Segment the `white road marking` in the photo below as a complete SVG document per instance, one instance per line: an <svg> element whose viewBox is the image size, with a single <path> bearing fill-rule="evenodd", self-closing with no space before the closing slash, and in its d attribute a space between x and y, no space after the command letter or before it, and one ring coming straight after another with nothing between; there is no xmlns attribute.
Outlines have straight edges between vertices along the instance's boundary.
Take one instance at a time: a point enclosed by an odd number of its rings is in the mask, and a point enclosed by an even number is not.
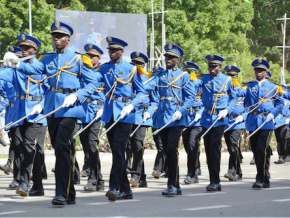
<svg viewBox="0 0 290 218"><path fill-rule="evenodd" d="M200 207L195 208L191 208L183 209L184 210L194 211L201 210L216 209L223 208L233 207L230 205L218 205L214 206Z"/></svg>
<svg viewBox="0 0 290 218"><path fill-rule="evenodd" d="M102 202L92 203L88 203L88 205L102 205L114 203L126 203L137 202L141 200L122 200L118 201L118 200L114 202L110 201L111 202Z"/></svg>
<svg viewBox="0 0 290 218"><path fill-rule="evenodd" d="M224 194L227 192L214 192L210 193L204 193L190 194L184 195L187 196L191 196L189 197L196 196L200 196L211 195Z"/></svg>
<svg viewBox="0 0 290 218"><path fill-rule="evenodd" d="M277 190L290 189L290 187L276 187L274 188L266 188L262 190L265 190L269 191L273 190Z"/></svg>
<svg viewBox="0 0 290 218"><path fill-rule="evenodd" d="M11 214L19 213L28 212L26 211L12 211L8 212L1 212L0 215L4 215Z"/></svg>
<svg viewBox="0 0 290 218"><path fill-rule="evenodd" d="M279 199L277 200L273 200L271 201L280 202L285 202L290 201L290 199Z"/></svg>

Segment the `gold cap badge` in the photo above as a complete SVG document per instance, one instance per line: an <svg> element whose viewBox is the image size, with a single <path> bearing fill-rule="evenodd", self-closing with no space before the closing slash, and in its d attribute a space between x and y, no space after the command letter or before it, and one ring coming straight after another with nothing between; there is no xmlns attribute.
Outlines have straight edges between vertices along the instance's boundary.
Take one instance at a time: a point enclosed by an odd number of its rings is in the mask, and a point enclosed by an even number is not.
<svg viewBox="0 0 290 218"><path fill-rule="evenodd" d="M259 58L258 62L261 63L262 63L262 58Z"/></svg>
<svg viewBox="0 0 290 218"><path fill-rule="evenodd" d="M136 52L136 55L137 57L141 55L140 54L139 52Z"/></svg>
<svg viewBox="0 0 290 218"><path fill-rule="evenodd" d="M25 34L22 34L21 38L23 39L21 40L26 40L26 38Z"/></svg>
<svg viewBox="0 0 290 218"><path fill-rule="evenodd" d="M14 50L14 47L11 46L10 49L13 53Z"/></svg>
<svg viewBox="0 0 290 218"><path fill-rule="evenodd" d="M91 49L93 48L93 44L91 42L89 45L90 50Z"/></svg>
<svg viewBox="0 0 290 218"><path fill-rule="evenodd" d="M214 55L210 55L210 58L213 59L214 57Z"/></svg>
<svg viewBox="0 0 290 218"><path fill-rule="evenodd" d="M60 26L60 22L56 21L55 24L55 25L58 29Z"/></svg>
<svg viewBox="0 0 290 218"><path fill-rule="evenodd" d="M172 44L169 44L168 47L170 49L174 48L173 47Z"/></svg>
<svg viewBox="0 0 290 218"><path fill-rule="evenodd" d="M107 40L112 41L112 38L110 37L107 38L109 39Z"/></svg>
<svg viewBox="0 0 290 218"><path fill-rule="evenodd" d="M232 67L230 64L228 68L230 71Z"/></svg>

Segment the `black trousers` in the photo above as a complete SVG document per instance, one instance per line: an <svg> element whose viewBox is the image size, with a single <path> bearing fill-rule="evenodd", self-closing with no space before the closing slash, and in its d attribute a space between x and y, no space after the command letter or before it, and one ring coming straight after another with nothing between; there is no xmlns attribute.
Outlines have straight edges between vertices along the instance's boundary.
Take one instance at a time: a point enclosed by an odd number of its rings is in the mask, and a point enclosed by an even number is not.
<svg viewBox="0 0 290 218"><path fill-rule="evenodd" d="M65 198L75 198L75 192L73 179L74 171L74 165L71 160L71 157L74 152L73 144L71 141L74 130L77 122L77 118L65 117L59 118L51 117L47 117L48 124L48 128L51 139L52 146L54 146L56 159L55 168L56 191L55 194L63 196Z"/></svg>
<svg viewBox="0 0 290 218"><path fill-rule="evenodd" d="M153 135L153 139L155 143L157 150L157 154L156 156L154 165L153 170L160 170L158 171L163 172L165 171L167 167L166 164L166 156L165 151L163 147L161 138L159 133L155 135ZM157 129L152 128L152 132L156 131Z"/></svg>
<svg viewBox="0 0 290 218"><path fill-rule="evenodd" d="M126 156L125 163L127 167L127 168L131 170L132 168L132 162L133 154L131 145L130 141L130 139L127 143L125 151Z"/></svg>
<svg viewBox="0 0 290 218"><path fill-rule="evenodd" d="M126 172L125 153L125 151L126 145L129 139L130 131L131 133L132 124L126 123L118 122L107 134L108 139L111 147L113 159L111 171L110 176L109 186L110 188L114 188L120 191L121 192L128 192L130 191L130 187L128 179ZM106 128L108 128L114 123L113 116L108 124L107 122Z"/></svg>
<svg viewBox="0 0 290 218"><path fill-rule="evenodd" d="M277 149L279 157L281 157L285 158L287 154L286 153L287 143L287 139L286 135L289 130L288 124L284 124L286 125L281 126L276 129L275 130L275 134L277 142Z"/></svg>
<svg viewBox="0 0 290 218"><path fill-rule="evenodd" d="M97 183L97 181L102 179L101 169L101 165L99 155L98 144L99 146L99 140L98 138L102 125L100 122L96 122L92 124L87 128L87 129L80 134L80 140L84 149L88 154L88 160L90 173L88 179L88 181L95 183ZM89 123L83 123L83 128L85 128L88 124Z"/></svg>
<svg viewBox="0 0 290 218"><path fill-rule="evenodd" d="M202 128L201 126L198 126L194 127L190 127L185 130L182 134L182 137L185 150L187 154L187 176L194 177L196 170L199 166L200 146L200 140L202 133Z"/></svg>
<svg viewBox="0 0 290 218"><path fill-rule="evenodd" d="M241 135L243 130L241 129L237 129L235 130L231 130L224 133L225 140L228 148L229 155L229 161L228 172L230 172L234 175L238 174L239 175L242 177L242 173L240 163L241 158L240 155L240 143Z"/></svg>
<svg viewBox="0 0 290 218"><path fill-rule="evenodd" d="M11 139L12 139L12 137L11 128L10 131L9 130L8 135L10 142L9 152L7 162L7 163L10 167L12 163L13 163L14 159L14 146Z"/></svg>
<svg viewBox="0 0 290 218"><path fill-rule="evenodd" d="M169 127L164 129L160 131L160 135L165 152L167 160L168 168L168 179L167 186L172 185L179 188L179 162L178 157L179 159L178 147L179 141L182 131L183 127L181 126L176 126L172 127Z"/></svg>
<svg viewBox="0 0 290 218"><path fill-rule="evenodd" d="M251 147L254 154L256 165L257 170L256 181L263 182L269 182L270 173L269 175L270 159L271 151L270 144L273 131L271 130L260 130L257 132L252 136L250 138ZM252 133L250 130L250 134Z"/></svg>
<svg viewBox="0 0 290 218"><path fill-rule="evenodd" d="M204 143L206 154L208 167L210 179L210 182L219 183L220 183L220 179L219 175L220 171L221 151L221 140L225 127L224 125L216 127L215 127L210 130L204 137ZM204 133L207 129L203 127L203 131Z"/></svg>
<svg viewBox="0 0 290 218"><path fill-rule="evenodd" d="M19 129L16 129L16 127L14 127L10 129L9 134L9 135L11 139L11 144L9 150L9 157L8 162L10 158L13 162L13 178L18 182L20 182L20 165L23 158L22 151L21 142L15 135L17 131L17 134L21 134L20 133Z"/></svg>
<svg viewBox="0 0 290 218"><path fill-rule="evenodd" d="M22 125L15 127L15 131L13 135L14 139L13 140L15 143L15 148L14 150L16 159L20 157L20 172L17 176L17 180L21 183L26 183L27 187L28 185L30 180L30 176L32 171L33 162L35 151L35 141L37 137L39 131L42 126L42 124L34 123L30 123L25 119ZM20 180L19 178L20 175Z"/></svg>
<svg viewBox="0 0 290 218"><path fill-rule="evenodd" d="M84 133L81 133L79 137L80 137L81 143L83 148L84 156L84 164L82 168L82 171L86 171L90 170L90 166L89 153L87 144L82 142L82 140L85 140L83 139L82 138L82 134ZM85 125L86 127L88 123L83 123L82 125L84 129Z"/></svg>
<svg viewBox="0 0 290 218"><path fill-rule="evenodd" d="M34 157L32 175L33 173L33 186L35 189L39 189L43 188L42 180L44 171L46 172L45 162L44 147L44 142L47 128L46 126L42 126L39 130L36 140L37 142L35 148L35 152Z"/></svg>
<svg viewBox="0 0 290 218"><path fill-rule="evenodd" d="M75 127L71 136L70 143L71 143L70 148L71 146L71 161L73 168L73 180L75 181L79 181L80 183L80 170L78 162L76 156L76 152L75 148L76 144L76 139L75 139L72 137L76 134L80 127L80 124L76 123Z"/></svg>
<svg viewBox="0 0 290 218"><path fill-rule="evenodd" d="M141 126L134 134L130 139L129 142L131 146L133 156L132 167L132 174L137 174L139 179L142 178L144 178L145 173L144 172L144 162L143 158L144 150L144 140L146 135L146 131L147 127L145 126ZM136 129L138 125L134 125L133 124L131 133L132 132Z"/></svg>

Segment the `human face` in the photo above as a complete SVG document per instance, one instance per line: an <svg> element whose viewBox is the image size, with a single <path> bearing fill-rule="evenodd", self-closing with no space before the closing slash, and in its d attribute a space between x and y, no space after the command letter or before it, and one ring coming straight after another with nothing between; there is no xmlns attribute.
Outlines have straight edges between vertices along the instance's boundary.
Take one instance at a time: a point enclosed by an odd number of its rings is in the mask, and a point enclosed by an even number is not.
<svg viewBox="0 0 290 218"><path fill-rule="evenodd" d="M98 55L88 54L90 57L91 61L93 65L94 66L98 64L101 59L102 58Z"/></svg>
<svg viewBox="0 0 290 218"><path fill-rule="evenodd" d="M208 70L211 76L213 77L217 76L217 75L221 70L221 65L219 64L209 64L208 66Z"/></svg>
<svg viewBox="0 0 290 218"><path fill-rule="evenodd" d="M266 76L267 75L267 71L264 69L260 68L256 68L254 69L255 73L256 79L259 81L263 80Z"/></svg>
<svg viewBox="0 0 290 218"><path fill-rule="evenodd" d="M167 69L171 69L177 65L179 63L180 59L178 57L170 55L165 55L165 59L166 67Z"/></svg>
<svg viewBox="0 0 290 218"><path fill-rule="evenodd" d="M21 48L22 53L23 57L28 57L26 56L34 55L37 51L38 50L33 47L25 45L22 45Z"/></svg>
<svg viewBox="0 0 290 218"><path fill-rule="evenodd" d="M124 51L123 49L109 48L108 52L111 60L115 62L119 60L122 56Z"/></svg>
<svg viewBox="0 0 290 218"><path fill-rule="evenodd" d="M70 41L70 37L68 35L60 33L53 33L52 36L53 43L55 48L57 51L61 51L66 48L68 44Z"/></svg>

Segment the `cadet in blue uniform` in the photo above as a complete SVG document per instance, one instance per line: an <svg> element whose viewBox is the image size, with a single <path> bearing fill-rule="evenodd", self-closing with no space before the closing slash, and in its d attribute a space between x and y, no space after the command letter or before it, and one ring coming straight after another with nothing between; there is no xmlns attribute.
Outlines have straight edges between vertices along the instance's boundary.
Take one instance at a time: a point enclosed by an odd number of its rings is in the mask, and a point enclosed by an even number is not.
<svg viewBox="0 0 290 218"><path fill-rule="evenodd" d="M270 143L272 134L274 129L274 125L273 121L276 116L281 112L283 105L283 101L280 96L281 92L276 85L270 82L266 79L267 71L270 66L266 60L262 59L255 59L252 63L255 72L256 80L249 82L247 87L246 92L239 93L239 95L243 94L245 98L245 104L249 113L248 114L246 120L246 128L250 134L252 133L265 122L267 123L250 138L251 147L254 154L256 165L257 171L256 180L252 187L255 189L268 188L270 187L270 176L269 172L270 162Z"/></svg>
<svg viewBox="0 0 290 218"><path fill-rule="evenodd" d="M105 95L103 79L99 72L95 72L100 68L99 61L103 52L97 45L91 44L86 44L84 47L86 54L90 56L93 66L92 72L98 80L100 86L83 104L86 115L85 117L81 118L83 128L85 128L93 119L97 118L94 123L90 125L87 129L80 134L80 138L83 148L88 152L89 158L88 160L89 164L89 173L87 185L83 187L85 191L98 191L104 189L104 181L101 174L101 165L99 157L99 152L98 148L99 142L99 135L102 128L103 123L100 122L103 111L103 107L104 103Z"/></svg>
<svg viewBox="0 0 290 218"><path fill-rule="evenodd" d="M220 171L221 150L221 139L227 122L226 118L227 114L231 112L234 107L236 103L235 94L232 90L232 78L221 73L221 64L224 60L221 56L215 55L207 55L206 58L208 62L208 66L209 74L204 75L201 79L201 86L203 90L202 97L204 108L201 119L201 123L204 132L218 119L214 127L210 129L204 137L204 144L207 158L207 162L209 171L210 179L210 184L206 188L207 191L221 191L220 179L219 175Z"/></svg>
<svg viewBox="0 0 290 218"><path fill-rule="evenodd" d="M4 81L4 86L3 88L6 94L6 96L8 100L8 105L2 106L4 106L6 111L5 118L5 125L6 125L11 122L15 122L17 120L12 118L16 115L15 108L14 109L15 94L16 92L14 87L13 84ZM13 162L13 175L18 175L19 169L17 162L20 164L20 161L16 161L14 162L15 155L14 154L14 145L11 140L10 140L10 144L8 158L7 162L4 166L0 166L0 170L3 170L5 174L9 175L11 171L12 167L11 168ZM21 48L17 46L12 46L8 48L9 53L10 52L15 53L18 57L22 57L22 55ZM12 179L14 180L10 183L9 187L14 189L19 187L19 184L16 179ZM10 139L13 137L12 136L10 130L8 133Z"/></svg>
<svg viewBox="0 0 290 218"><path fill-rule="evenodd" d="M16 90L16 96L15 107L19 107L17 113L17 120L29 114L31 115L23 121L19 123L16 127L11 129L13 138L12 139L15 146L15 159L20 158L20 173L18 174L16 180L20 183L19 188L15 191L22 196L28 196L28 188L35 152L38 154L38 148L35 148L35 141L43 123L43 120L37 123L33 122L41 116L40 114L43 109L43 103L44 96L48 88L47 84L45 82L45 76L41 75L26 76L15 69L10 67L8 67L0 72L0 79L2 79L13 84ZM41 44L38 39L27 34L23 33L18 36L22 53L24 57L35 54ZM29 193L30 196L40 195L44 195L42 181L42 179L35 181L35 182ZM25 64L28 65L37 64L38 62L35 57L26 61ZM10 55L14 57L15 53L5 53L4 59L9 58Z"/></svg>
<svg viewBox="0 0 290 218"><path fill-rule="evenodd" d="M273 163L280 164L284 164L285 162L286 157L287 139L287 135L289 131L289 125L288 127L289 122L290 110L289 111L290 101L286 99L285 100L282 96L284 103L283 108L281 112L275 119L275 134L277 142L277 149L279 157L278 161L276 161Z"/></svg>
<svg viewBox="0 0 290 218"><path fill-rule="evenodd" d="M63 107L47 118L49 132L52 144L55 150L56 160L55 168L56 188L56 194L51 203L55 205L75 204L75 191L72 177L73 175L73 164L70 160L71 146L70 140L78 118L85 116L85 113L81 103L97 89L98 83L96 79L90 70L92 66L89 56L78 54L68 48L70 37L73 33L73 29L65 23L56 21L51 26L52 40L56 51L42 55L38 64L33 65L29 65L22 62L18 62L16 58L12 58L18 68L19 71L28 74L46 74L50 88L45 97L44 108L44 115L57 108ZM86 84L82 89L81 86L82 81Z"/></svg>
<svg viewBox="0 0 290 218"><path fill-rule="evenodd" d="M202 127L200 121L201 115L204 109L203 104L201 99L202 91L201 87L197 86L195 87L196 97L193 106L189 109L187 114L188 124L182 134L182 137L185 150L187 154L187 175L184 181L185 184L197 183L199 182L198 177L198 168L200 168L199 155L200 157L200 138L202 134ZM190 75L192 79L191 83L195 84L200 82L195 82L196 80L200 80L202 75L199 71L199 66L193 62L185 61L183 63L184 68Z"/></svg>
<svg viewBox="0 0 290 218"><path fill-rule="evenodd" d="M245 129L245 121L242 114L246 115L244 104L244 96L237 99L236 105L229 114L228 121L226 127L226 129L235 123L233 127L224 133L225 141L227 145L229 154L229 161L228 172L223 176L229 179L229 181L237 181L242 179L242 172L240 164L240 160L241 160L239 148L240 148L241 136L243 129ZM224 68L224 69L228 76L232 76L232 90L235 92L243 91L241 86L238 81L237 77L240 70L237 66L229 65Z"/></svg>
<svg viewBox="0 0 290 218"><path fill-rule="evenodd" d="M188 123L186 115L193 104L195 97L195 90L193 84L189 82L190 80L190 75L177 67L181 56L183 56L183 50L175 44L170 43L165 45L165 61L167 70L161 73L145 87L156 87L160 96L158 108L156 112L156 124L158 128L161 128L168 123L168 126L162 130L161 129L160 135L166 155L168 166L168 179L166 191L162 192L162 195L169 196L181 195L182 193L179 183L178 149L178 145L182 130Z"/></svg>
<svg viewBox="0 0 290 218"><path fill-rule="evenodd" d="M164 175L166 176L167 167L166 162L166 157L165 150L164 150L160 136L160 133L155 134L157 135L153 135L153 139L155 143L157 151L157 153L154 164L152 175L154 178L158 179L161 177L160 176ZM163 67L159 66L154 66L152 70L153 72L151 73L152 75L149 75L148 79L151 79L151 76L153 77L162 72L165 70ZM157 130L156 121L156 112L155 112L152 117L153 122L152 127L152 132L154 132Z"/></svg>
<svg viewBox="0 0 290 218"><path fill-rule="evenodd" d="M143 158L144 150L144 140L146 133L147 127L152 126L152 116L154 112L157 108L158 100L156 93L147 92L146 95L147 96L135 111L135 123L132 127L132 133L142 122L142 124L130 139L129 141L133 156L132 166L131 171L131 178L130 182L133 187L147 187L146 175L144 171L144 162ZM144 83L148 77L148 73L144 69L146 63L148 63L148 57L144 54L140 52L132 52L131 55L131 63L137 67L138 73Z"/></svg>
<svg viewBox="0 0 290 218"><path fill-rule="evenodd" d="M108 139L111 147L113 157L113 161L110 176L109 189L106 194L109 200L113 201L121 199L132 199L133 195L129 183L126 172L125 151L126 146L131 130L132 124L135 124L135 116L132 112L137 109L145 97L145 91L141 80L138 75L135 67L124 60L122 57L124 51L124 47L128 45L127 43L120 39L113 37L107 37L106 39L108 43L109 55L111 60L100 67L99 71L104 78L104 82L106 91L106 95L104 107L104 112L101 120L106 123L106 128L109 128L116 120L120 118L120 120L111 130L107 132Z"/></svg>

